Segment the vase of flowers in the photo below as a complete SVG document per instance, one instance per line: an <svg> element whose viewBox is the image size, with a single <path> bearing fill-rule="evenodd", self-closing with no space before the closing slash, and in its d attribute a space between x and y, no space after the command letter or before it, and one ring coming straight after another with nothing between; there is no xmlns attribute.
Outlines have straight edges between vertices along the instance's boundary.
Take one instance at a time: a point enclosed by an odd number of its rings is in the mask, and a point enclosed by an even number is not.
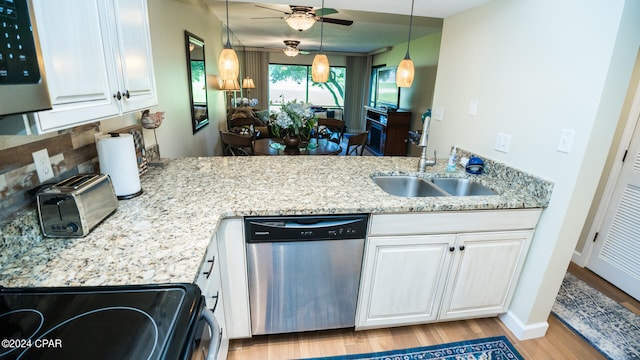
<svg viewBox="0 0 640 360"><path fill-rule="evenodd" d="M308 141L315 123L315 119L314 114L309 103L293 100L283 105L279 111L271 114L269 125L274 135L282 139L285 146L289 148L298 148L301 141Z"/></svg>

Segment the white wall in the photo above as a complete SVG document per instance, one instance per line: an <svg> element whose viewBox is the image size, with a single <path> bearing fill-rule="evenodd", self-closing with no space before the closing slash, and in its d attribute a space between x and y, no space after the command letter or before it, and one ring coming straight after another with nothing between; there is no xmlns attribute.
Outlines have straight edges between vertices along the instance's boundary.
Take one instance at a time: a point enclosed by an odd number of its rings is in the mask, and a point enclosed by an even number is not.
<svg viewBox="0 0 640 360"><path fill-rule="evenodd" d="M431 123L430 152L436 147L439 153L447 153L452 145L457 145L548 179L555 183L550 206L544 211L518 288L510 310L512 316L526 326L545 323L579 235L600 176L620 112L640 40L640 1L629 0L626 9L624 0L563 1L543 0L495 0L477 8L445 19L434 98L434 108L444 108L444 121ZM569 154L556 151L561 129L575 130L575 137ZM494 150L497 132L512 134L510 149L506 154ZM471 99L479 100L476 117L467 115Z"/></svg>
<svg viewBox="0 0 640 360"><path fill-rule="evenodd" d="M410 130L419 130L423 128L422 123L421 116L427 109L432 108L435 82L438 66L438 61L441 44L441 33L438 33L416 39L412 39L410 46L410 56L414 62L415 72L414 82L410 88L402 88L400 91L400 99L399 108L412 111L412 117L410 125ZM378 65L397 66L405 56L407 48L407 42L396 45L389 51L374 56L372 63L376 66ZM408 156L420 156L421 150L416 146L412 145L408 145ZM444 157L446 153L441 153L440 158Z"/></svg>
<svg viewBox="0 0 640 360"><path fill-rule="evenodd" d="M221 153L218 132L221 124L226 121L225 99L223 92L215 89L209 84L208 98L210 123L195 134L192 131L188 89L186 54L184 34L185 29L205 40L206 71L209 76L217 74L217 58L223 46L223 25L208 8L176 0L150 0L148 3L156 83L158 94L158 105L150 111L165 111L165 118L162 125L156 130L161 157L209 156ZM150 144L155 143L153 130L145 130L145 143Z"/></svg>

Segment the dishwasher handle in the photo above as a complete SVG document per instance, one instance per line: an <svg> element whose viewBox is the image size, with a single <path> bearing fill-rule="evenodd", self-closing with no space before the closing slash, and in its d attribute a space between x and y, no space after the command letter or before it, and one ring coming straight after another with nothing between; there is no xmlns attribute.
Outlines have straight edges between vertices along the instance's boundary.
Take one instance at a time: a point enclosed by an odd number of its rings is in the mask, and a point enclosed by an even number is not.
<svg viewBox="0 0 640 360"><path fill-rule="evenodd" d="M360 239L365 237L368 223L368 215L328 215L326 216L299 216L265 217L245 218L245 226L246 242L256 242L302 241L319 240Z"/></svg>
<svg viewBox="0 0 640 360"><path fill-rule="evenodd" d="M348 225L356 223L362 220L360 219L351 219L347 220L330 220L304 221L297 220L275 221L254 221L250 223L260 226L274 228L289 229L308 229L312 228L315 229L331 227Z"/></svg>

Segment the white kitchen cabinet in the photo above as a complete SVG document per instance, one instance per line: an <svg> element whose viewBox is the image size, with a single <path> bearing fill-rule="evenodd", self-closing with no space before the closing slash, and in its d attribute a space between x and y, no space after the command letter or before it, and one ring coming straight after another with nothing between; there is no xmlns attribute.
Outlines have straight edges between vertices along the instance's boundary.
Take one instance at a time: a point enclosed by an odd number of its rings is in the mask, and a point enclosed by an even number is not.
<svg viewBox="0 0 640 360"><path fill-rule="evenodd" d="M454 244L456 237L452 235L433 235L425 236L369 237L363 267L358 315L356 319L358 329L405 325L428 322L436 319L451 258L449 248Z"/></svg>
<svg viewBox="0 0 640 360"><path fill-rule="evenodd" d="M63 129L147 108L157 104L146 0L119 0L111 1L93 0L85 1L63 0L33 0L49 90L53 106L51 110L36 113L36 123L39 133Z"/></svg>
<svg viewBox="0 0 640 360"><path fill-rule="evenodd" d="M224 306L224 302L222 294L220 258L218 251L217 239L214 235L208 248L202 265L196 281L196 283L200 288L205 299L206 307L212 311L220 327L220 346L218 359L226 359L229 345L229 339L226 322Z"/></svg>
<svg viewBox="0 0 640 360"><path fill-rule="evenodd" d="M506 312L514 292L541 210L537 209L521 210L469 211L399 214L378 214L372 216L366 245L356 321L356 329L396 326L465 318L492 316Z"/></svg>
<svg viewBox="0 0 640 360"><path fill-rule="evenodd" d="M241 218L227 218L222 220L218 228L217 234L220 257L220 267L225 270L222 274L222 291L226 306L225 311L228 326L227 326L229 338L234 339L252 337L251 325L248 281L246 259L246 250L243 227L243 222Z"/></svg>
<svg viewBox="0 0 640 360"><path fill-rule="evenodd" d="M453 253L453 258L438 320L447 320L487 316L491 316L506 312L517 283L533 233L532 229L527 231L513 231L482 233L459 234Z"/></svg>

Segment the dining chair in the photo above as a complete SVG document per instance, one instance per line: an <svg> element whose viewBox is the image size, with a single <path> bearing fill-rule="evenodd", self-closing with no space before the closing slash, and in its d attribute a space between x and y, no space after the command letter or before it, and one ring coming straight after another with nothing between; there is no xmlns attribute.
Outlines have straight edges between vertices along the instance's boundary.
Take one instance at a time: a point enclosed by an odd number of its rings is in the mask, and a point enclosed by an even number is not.
<svg viewBox="0 0 640 360"><path fill-rule="evenodd" d="M357 156L362 156L367 138L368 138L368 131L366 132L348 136L348 142L345 155L348 156L354 154Z"/></svg>
<svg viewBox="0 0 640 360"><path fill-rule="evenodd" d="M342 140L344 134L345 128L345 123L343 120L331 118L318 118L318 133L320 136L327 137L331 141L335 142L339 144Z"/></svg>
<svg viewBox="0 0 640 360"><path fill-rule="evenodd" d="M228 156L249 156L254 154L254 140L253 136L242 135L231 132L225 131L220 131L220 136L223 148L223 155Z"/></svg>

